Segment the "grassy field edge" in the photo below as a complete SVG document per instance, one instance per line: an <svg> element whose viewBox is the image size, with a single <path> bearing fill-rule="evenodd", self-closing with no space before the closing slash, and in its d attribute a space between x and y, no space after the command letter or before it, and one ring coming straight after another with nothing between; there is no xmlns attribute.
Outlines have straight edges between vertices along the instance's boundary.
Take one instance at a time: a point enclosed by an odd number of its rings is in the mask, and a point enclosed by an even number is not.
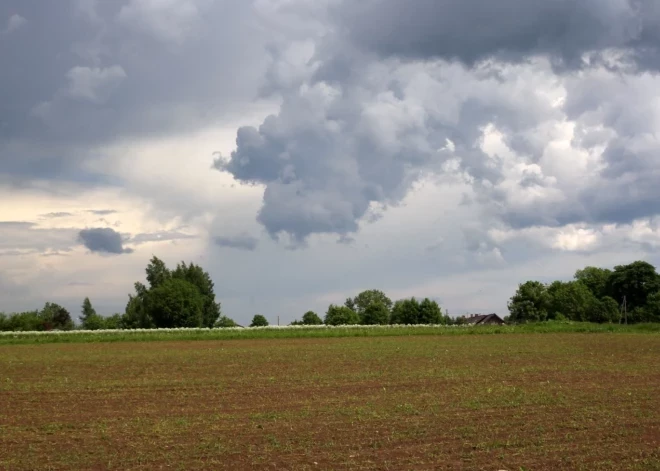
<svg viewBox="0 0 660 471"><path fill-rule="evenodd" d="M252 328L176 329L99 330L95 331L76 330L72 331L28 332L0 332L0 345L55 343L122 342L126 341L203 340L269 339L278 338L312 338L433 335L476 335L532 333L660 333L660 324L638 324L634 325L600 324L569 322L544 322L510 326L440 326L418 325L370 326L273 326Z"/></svg>

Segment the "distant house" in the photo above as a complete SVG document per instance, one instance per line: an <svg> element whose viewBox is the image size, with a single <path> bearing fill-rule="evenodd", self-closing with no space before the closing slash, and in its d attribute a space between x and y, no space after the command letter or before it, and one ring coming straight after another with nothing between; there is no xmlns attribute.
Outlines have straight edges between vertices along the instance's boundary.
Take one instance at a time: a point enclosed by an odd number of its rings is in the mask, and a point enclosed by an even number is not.
<svg viewBox="0 0 660 471"><path fill-rule="evenodd" d="M465 323L469 325L503 325L505 324L504 320L494 313L490 314L474 314L465 316Z"/></svg>

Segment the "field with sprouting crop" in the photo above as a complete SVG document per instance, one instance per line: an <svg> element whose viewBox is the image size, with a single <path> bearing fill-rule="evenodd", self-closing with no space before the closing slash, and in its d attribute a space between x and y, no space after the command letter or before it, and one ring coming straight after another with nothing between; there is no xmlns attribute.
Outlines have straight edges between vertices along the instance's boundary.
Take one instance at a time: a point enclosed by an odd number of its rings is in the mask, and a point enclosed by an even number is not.
<svg viewBox="0 0 660 471"><path fill-rule="evenodd" d="M0 346L0 470L30 470L284 469L295 470L348 469L479 469L660 470L660 337L657 333L620 333L525 333L489 335L430 335L374 337L180 340L142 342L50 343Z"/></svg>

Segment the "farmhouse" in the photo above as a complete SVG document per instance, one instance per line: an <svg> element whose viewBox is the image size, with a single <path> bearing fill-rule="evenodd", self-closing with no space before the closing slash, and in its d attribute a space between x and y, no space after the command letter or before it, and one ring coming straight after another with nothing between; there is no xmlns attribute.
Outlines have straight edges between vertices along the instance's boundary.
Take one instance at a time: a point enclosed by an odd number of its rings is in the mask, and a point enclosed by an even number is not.
<svg viewBox="0 0 660 471"><path fill-rule="evenodd" d="M504 320L494 313L490 314L474 314L465 316L466 324L473 325L503 325L505 324Z"/></svg>

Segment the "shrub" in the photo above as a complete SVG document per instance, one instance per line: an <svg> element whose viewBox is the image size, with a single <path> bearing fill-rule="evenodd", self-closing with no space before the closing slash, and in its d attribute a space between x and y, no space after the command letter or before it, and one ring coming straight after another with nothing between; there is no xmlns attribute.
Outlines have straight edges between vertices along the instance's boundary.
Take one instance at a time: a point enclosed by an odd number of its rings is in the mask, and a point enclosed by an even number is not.
<svg viewBox="0 0 660 471"><path fill-rule="evenodd" d="M345 306L337 306L331 304L328 309L324 321L326 325L354 325L360 323L359 315L351 309Z"/></svg>
<svg viewBox="0 0 660 471"><path fill-rule="evenodd" d="M308 311L303 315L302 320L302 324L307 325L319 325L324 324L322 320L316 313L312 311Z"/></svg>
<svg viewBox="0 0 660 471"><path fill-rule="evenodd" d="M253 317L250 327L261 327L268 326L269 324L267 320L263 315L257 314Z"/></svg>
<svg viewBox="0 0 660 471"><path fill-rule="evenodd" d="M214 325L214 327L222 328L235 327L237 326L237 323L232 319L224 315L221 315L216 321Z"/></svg>

